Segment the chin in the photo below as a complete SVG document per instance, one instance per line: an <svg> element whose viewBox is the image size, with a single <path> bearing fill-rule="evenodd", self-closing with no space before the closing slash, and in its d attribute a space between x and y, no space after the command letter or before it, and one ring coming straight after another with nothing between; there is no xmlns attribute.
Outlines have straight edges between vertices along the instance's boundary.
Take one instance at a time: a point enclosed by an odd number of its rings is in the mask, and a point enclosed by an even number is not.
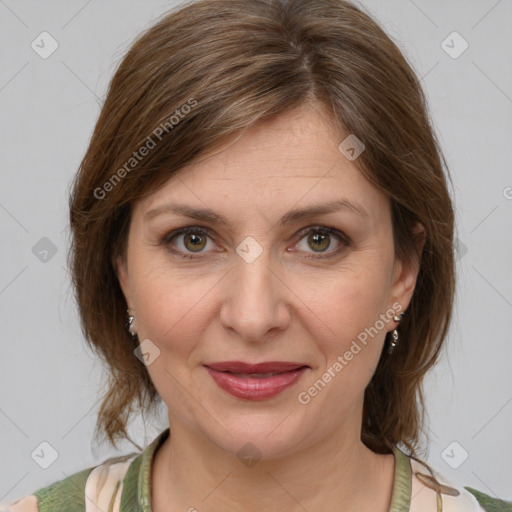
<svg viewBox="0 0 512 512"><path fill-rule="evenodd" d="M273 460L286 456L299 447L303 448L305 436L304 424L297 415L293 413L286 419L289 413L280 411L280 414L251 414L243 413L243 418L235 414L223 417L222 426L213 421L207 428L201 429L204 436L213 444L222 450L236 457L249 467L257 460Z"/></svg>

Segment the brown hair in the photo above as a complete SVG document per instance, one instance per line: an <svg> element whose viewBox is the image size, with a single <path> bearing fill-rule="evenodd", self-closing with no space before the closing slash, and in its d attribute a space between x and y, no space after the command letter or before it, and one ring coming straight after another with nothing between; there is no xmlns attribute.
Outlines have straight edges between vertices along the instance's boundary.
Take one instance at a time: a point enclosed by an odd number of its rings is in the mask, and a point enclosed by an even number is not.
<svg viewBox="0 0 512 512"><path fill-rule="evenodd" d="M420 446L419 439L424 419L422 387L423 376L435 363L449 326L454 295L453 210L447 186L448 171L428 115L426 100L418 80L403 54L385 33L362 9L342 0L199 0L180 5L138 37L123 59L112 80L87 151L74 182L70 202L72 241L69 259L83 330L90 347L107 363L109 384L98 414L96 432L115 445L118 438L130 439L125 429L132 412L148 412L160 399L143 363L134 356L134 346L125 327L126 305L114 268L116 255L124 256L132 206L138 199L156 190L184 166L207 156L257 121L277 115L311 100L325 105L341 133L356 135L367 147L355 163L370 180L391 198L396 256L405 261L419 256L412 228L419 221L427 231L418 279L408 311L400 325L400 343L392 355L383 352L375 373L365 392L361 438L370 449L384 454L401 441L414 455Z"/></svg>

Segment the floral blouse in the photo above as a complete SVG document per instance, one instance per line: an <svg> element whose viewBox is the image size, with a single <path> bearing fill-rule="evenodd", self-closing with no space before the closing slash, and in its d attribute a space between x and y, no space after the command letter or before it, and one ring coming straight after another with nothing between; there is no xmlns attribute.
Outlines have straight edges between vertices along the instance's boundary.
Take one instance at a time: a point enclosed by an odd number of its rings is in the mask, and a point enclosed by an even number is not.
<svg viewBox="0 0 512 512"><path fill-rule="evenodd" d="M0 512L151 512L150 473L152 461L156 451L169 436L170 431L168 427L143 451L109 459L95 467L84 470L36 491L8 505L0 505ZM425 465L406 455L400 449L395 448L395 474L391 504L388 512L512 512L512 501L504 501L487 495L469 487L454 487L445 478L438 474L433 475Z"/></svg>

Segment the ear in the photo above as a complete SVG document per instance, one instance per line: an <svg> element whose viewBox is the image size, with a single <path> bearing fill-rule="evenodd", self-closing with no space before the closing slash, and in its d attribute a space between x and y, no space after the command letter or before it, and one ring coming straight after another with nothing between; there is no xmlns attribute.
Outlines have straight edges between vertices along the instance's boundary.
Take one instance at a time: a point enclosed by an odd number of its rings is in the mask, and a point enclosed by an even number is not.
<svg viewBox="0 0 512 512"><path fill-rule="evenodd" d="M129 279L127 261L119 254L115 259L113 263L114 268L129 309L132 309L130 293Z"/></svg>
<svg viewBox="0 0 512 512"><path fill-rule="evenodd" d="M424 227L418 222L413 230L414 243L415 247L415 254L406 262L397 259L395 263L391 296L392 300L399 303L402 307L402 311L405 311L408 307L412 298L416 284L421 264L421 257L426 238L426 232Z"/></svg>

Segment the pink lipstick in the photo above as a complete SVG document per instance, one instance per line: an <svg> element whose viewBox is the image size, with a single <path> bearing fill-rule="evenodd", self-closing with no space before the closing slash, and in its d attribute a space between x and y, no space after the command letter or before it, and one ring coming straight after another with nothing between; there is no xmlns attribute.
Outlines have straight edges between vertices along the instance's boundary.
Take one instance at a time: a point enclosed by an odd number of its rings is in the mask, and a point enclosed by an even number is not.
<svg viewBox="0 0 512 512"><path fill-rule="evenodd" d="M273 361L253 364L237 361L226 361L204 365L218 386L225 391L236 397L251 400L262 400L276 396L299 380L309 366L302 363Z"/></svg>

